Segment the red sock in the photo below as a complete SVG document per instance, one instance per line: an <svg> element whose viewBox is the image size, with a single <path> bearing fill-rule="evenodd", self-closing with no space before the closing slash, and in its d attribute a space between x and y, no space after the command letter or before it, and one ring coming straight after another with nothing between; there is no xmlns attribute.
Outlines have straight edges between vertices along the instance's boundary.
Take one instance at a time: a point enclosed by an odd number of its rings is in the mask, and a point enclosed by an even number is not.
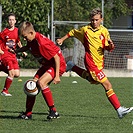
<svg viewBox="0 0 133 133"><path fill-rule="evenodd" d="M120 107L120 103L116 95L113 90L114 89L111 89L107 91L106 94L110 102L116 110L117 109Z"/></svg>
<svg viewBox="0 0 133 133"><path fill-rule="evenodd" d="M54 102L50 88L48 86L46 87L42 90L42 94L50 110L51 110L51 109L56 111L56 108L54 106Z"/></svg>
<svg viewBox="0 0 133 133"><path fill-rule="evenodd" d="M12 78L8 76L5 81L4 90L8 90L11 85L12 84L13 78Z"/></svg>
<svg viewBox="0 0 133 133"><path fill-rule="evenodd" d="M33 97L27 96L26 103L26 113L27 115L31 115L32 114L32 110L35 103L36 96Z"/></svg>

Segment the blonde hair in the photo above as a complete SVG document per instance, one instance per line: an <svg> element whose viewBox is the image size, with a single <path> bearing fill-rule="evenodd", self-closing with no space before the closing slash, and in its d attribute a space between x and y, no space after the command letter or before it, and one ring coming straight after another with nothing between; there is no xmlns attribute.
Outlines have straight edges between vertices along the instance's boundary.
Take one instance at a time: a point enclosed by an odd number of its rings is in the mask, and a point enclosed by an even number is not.
<svg viewBox="0 0 133 133"><path fill-rule="evenodd" d="M35 31L33 26L31 22L25 21L21 23L18 28L18 32L19 36L23 35L24 32L27 32L28 33L32 31Z"/></svg>
<svg viewBox="0 0 133 133"><path fill-rule="evenodd" d="M98 14L100 14L100 15L102 19L102 12L100 8L98 7L96 8L94 8L90 13L89 19L90 17L90 19L94 16Z"/></svg>

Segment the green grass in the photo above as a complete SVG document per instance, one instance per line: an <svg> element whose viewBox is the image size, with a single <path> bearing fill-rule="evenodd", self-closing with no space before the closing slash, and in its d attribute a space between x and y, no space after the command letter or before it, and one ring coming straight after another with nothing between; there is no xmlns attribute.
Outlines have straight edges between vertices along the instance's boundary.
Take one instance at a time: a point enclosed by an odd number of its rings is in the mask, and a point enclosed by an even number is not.
<svg viewBox="0 0 133 133"><path fill-rule="evenodd" d="M33 120L26 120L16 119L19 113L25 110L25 98L26 96L23 91L23 85L25 81L30 78L21 78L23 82L18 82L18 79L14 79L13 83L9 91L14 96L10 97L6 97L0 96L0 133L31 133L29 132L36 133L128 133L133 133L133 125L131 124L133 120L133 113L128 114L125 118L121 119L118 118L116 112L107 99L104 90L101 85L90 85L87 81L77 77L62 77L62 82L57 85L50 84L51 88L55 102L56 107L62 118L51 121L46 121L47 113L48 109L42 97L41 92L37 97L35 105L33 111ZM127 106L133 106L133 78L109 78L118 97L122 105ZM5 77L0 77L0 87L2 91L4 83ZM71 84L75 79L78 83L76 84Z"/></svg>

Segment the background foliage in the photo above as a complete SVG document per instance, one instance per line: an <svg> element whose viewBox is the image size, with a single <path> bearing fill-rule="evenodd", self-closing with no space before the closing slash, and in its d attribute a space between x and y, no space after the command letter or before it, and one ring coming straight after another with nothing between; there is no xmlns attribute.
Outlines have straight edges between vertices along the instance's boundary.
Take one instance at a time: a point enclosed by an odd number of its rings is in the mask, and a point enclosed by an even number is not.
<svg viewBox="0 0 133 133"><path fill-rule="evenodd" d="M16 14L17 22L16 26L18 26L22 21L27 20L33 23L34 26L36 30L42 33L47 36L50 32L50 27L48 30L48 14L51 14L51 0L0 0L0 4L2 5L2 30L7 24L7 15L11 12L15 13ZM89 21L88 17L91 10L96 7L101 7L101 0L90 0L92 1L86 0L54 0L54 20L63 21ZM111 28L112 22L113 19L117 19L120 16L130 14L130 10L125 2L125 0L104 0L104 24L107 28ZM56 25L56 37L60 37L66 34L69 30L73 28L73 25ZM66 47L70 48L72 45L73 41L71 39L66 41L65 42L62 47L62 49ZM29 55L24 61L24 63L21 62L20 65L22 67L27 66L28 68L27 64L29 64L31 56ZM25 45L25 41L24 43L22 39L23 45ZM34 68L35 67L36 69L36 65L32 67Z"/></svg>

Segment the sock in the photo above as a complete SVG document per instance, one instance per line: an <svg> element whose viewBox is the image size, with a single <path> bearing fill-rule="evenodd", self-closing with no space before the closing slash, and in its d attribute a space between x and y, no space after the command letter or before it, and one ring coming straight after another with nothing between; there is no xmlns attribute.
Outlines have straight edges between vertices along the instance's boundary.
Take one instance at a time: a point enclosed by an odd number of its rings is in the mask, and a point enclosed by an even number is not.
<svg viewBox="0 0 133 133"><path fill-rule="evenodd" d="M76 72L79 76L83 78L88 80L89 76L89 74L85 69L79 68L79 67L75 65L74 67L73 65L72 71Z"/></svg>
<svg viewBox="0 0 133 133"><path fill-rule="evenodd" d="M118 109L120 107L120 103L116 95L113 90L114 89L111 89L107 91L106 94L108 98L108 99L115 109Z"/></svg>
<svg viewBox="0 0 133 133"><path fill-rule="evenodd" d="M7 91L8 91L8 90L12 83L13 80L14 79L8 76L5 81L4 90Z"/></svg>
<svg viewBox="0 0 133 133"><path fill-rule="evenodd" d="M46 87L42 90L42 94L46 102L48 107L49 107L50 110L52 110L56 111L56 108L54 106L54 102L50 88L48 86Z"/></svg>
<svg viewBox="0 0 133 133"><path fill-rule="evenodd" d="M33 97L27 96L26 103L26 113L25 111L26 115L31 115L32 114L32 110L35 103L36 96Z"/></svg>

